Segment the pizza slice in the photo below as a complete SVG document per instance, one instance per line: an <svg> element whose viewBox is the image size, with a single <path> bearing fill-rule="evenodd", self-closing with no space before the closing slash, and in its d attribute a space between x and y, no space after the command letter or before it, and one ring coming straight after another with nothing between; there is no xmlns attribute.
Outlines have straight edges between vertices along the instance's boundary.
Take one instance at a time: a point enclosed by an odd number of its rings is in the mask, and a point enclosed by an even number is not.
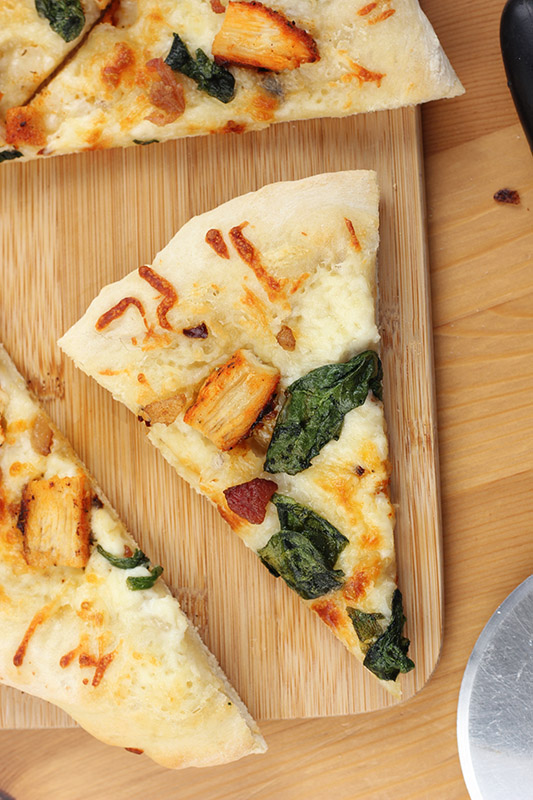
<svg viewBox="0 0 533 800"><path fill-rule="evenodd" d="M328 2L275 0L266 3L255 0L121 0L92 31L83 46L50 83L27 105L8 108L6 142L25 158L136 144L143 145L191 135L259 129L279 121L340 116L402 106L460 94L463 90L417 0L332 0Z"/></svg>
<svg viewBox="0 0 533 800"><path fill-rule="evenodd" d="M52 702L66 711L85 729L102 741L146 754L161 765L172 768L221 764L266 749L263 740L248 712L161 579L162 566L150 564L68 444L32 396L4 350L0 347L0 652L0 682Z"/></svg>
<svg viewBox="0 0 533 800"><path fill-rule="evenodd" d="M111 0L1 0L0 5L0 144L4 143L4 126L6 113L9 109L26 103L44 81L65 59L70 52L77 46ZM13 150L6 148L0 155L0 161L14 159Z"/></svg>
<svg viewBox="0 0 533 800"><path fill-rule="evenodd" d="M274 575L281 577L393 694L399 694L398 674L413 668L407 652L401 596L397 586L393 535L394 511L388 495L389 465L381 393L381 368L374 311L376 254L378 243L378 189L374 172L337 172L268 186L190 220L155 258L152 266L142 266L120 281L104 288L83 317L61 338L59 345L79 366L134 412L154 443L182 477L215 504L224 518Z"/></svg>

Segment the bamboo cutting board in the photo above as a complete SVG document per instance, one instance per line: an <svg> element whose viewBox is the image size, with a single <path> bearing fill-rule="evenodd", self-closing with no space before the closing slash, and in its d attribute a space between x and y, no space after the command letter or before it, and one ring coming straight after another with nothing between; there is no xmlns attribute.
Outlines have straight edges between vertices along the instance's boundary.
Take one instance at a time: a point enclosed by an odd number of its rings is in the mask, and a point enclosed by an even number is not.
<svg viewBox="0 0 533 800"><path fill-rule="evenodd" d="M351 118L279 125L262 133L205 137L122 151L95 152L34 163L2 165L0 176L0 337L59 427L65 432L147 554L166 567L164 575L253 714L258 719L352 714L392 706L395 702L279 579L275 580L207 503L185 485L147 440L135 417L76 369L61 354L55 341L84 311L101 286L153 260L153 256L191 216L275 180L295 179L322 172L359 168L376 168L381 188L381 242L379 258L379 309L385 377L384 393L393 468L392 492L397 508L397 544L399 575L416 669L402 678L404 698L409 698L426 683L438 660L442 631L441 550L429 288L427 271L419 110L403 109ZM0 693L0 727L52 727L73 724L65 714L43 702L1 686Z"/></svg>

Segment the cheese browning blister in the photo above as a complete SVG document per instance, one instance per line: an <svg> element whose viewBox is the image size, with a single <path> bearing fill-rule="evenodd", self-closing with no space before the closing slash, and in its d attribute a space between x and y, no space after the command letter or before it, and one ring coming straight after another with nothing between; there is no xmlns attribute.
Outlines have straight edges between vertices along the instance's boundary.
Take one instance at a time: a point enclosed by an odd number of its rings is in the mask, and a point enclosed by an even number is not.
<svg viewBox="0 0 533 800"><path fill-rule="evenodd" d="M214 502L225 519L275 576L281 577L393 694L399 694L398 674L412 669L403 632L402 599L397 587L393 531L394 513L388 492L390 468L381 394L382 373L374 311L376 254L378 245L378 192L375 173L362 171L319 175L300 181L275 184L236 199L189 221L148 267L143 266L120 281L104 288L85 314L62 338L59 345L78 365L133 411L147 428L148 436L184 479Z"/></svg>
<svg viewBox="0 0 533 800"><path fill-rule="evenodd" d="M0 682L50 701L65 710L85 729L104 742L147 754L160 764L171 768L220 764L266 748L253 720L161 579L162 566L150 564L149 558L140 550L68 444L34 400L4 350L0 347Z"/></svg>

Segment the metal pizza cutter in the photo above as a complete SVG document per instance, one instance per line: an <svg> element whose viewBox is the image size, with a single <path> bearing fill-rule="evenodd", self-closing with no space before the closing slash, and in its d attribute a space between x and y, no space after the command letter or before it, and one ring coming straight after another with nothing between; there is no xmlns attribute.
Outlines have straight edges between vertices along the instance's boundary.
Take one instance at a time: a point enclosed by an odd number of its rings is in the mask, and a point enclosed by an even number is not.
<svg viewBox="0 0 533 800"><path fill-rule="evenodd" d="M457 735L460 759L466 785L472 800L533 800L533 575L512 592L491 617L481 634L468 661L460 690L457 721ZM533 0L508 0L502 12L500 34L502 54L510 90L527 139L533 151Z"/></svg>

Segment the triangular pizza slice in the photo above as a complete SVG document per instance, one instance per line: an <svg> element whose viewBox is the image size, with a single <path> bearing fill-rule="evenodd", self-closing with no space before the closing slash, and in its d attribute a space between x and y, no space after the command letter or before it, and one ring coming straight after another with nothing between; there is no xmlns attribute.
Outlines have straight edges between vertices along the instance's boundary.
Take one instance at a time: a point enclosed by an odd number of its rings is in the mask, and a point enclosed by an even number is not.
<svg viewBox="0 0 533 800"><path fill-rule="evenodd" d="M179 137L219 132L238 132L263 128L274 122L322 117L333 117L402 106L462 94L462 88L417 0L331 0L327 2L275 0L264 3L257 0L120 0L90 34L84 44L59 73L28 105L7 110L7 142L26 158L163 141Z"/></svg>
<svg viewBox="0 0 533 800"><path fill-rule="evenodd" d="M391 692L399 694L398 675L414 666L407 655L401 596L397 588L393 534L394 512L388 495L389 465L381 393L381 370L374 310L376 253L378 244L378 189L374 172L337 172L268 186L190 220L155 258L151 266L141 266L122 280L104 288L83 317L62 338L59 345L77 364L134 412L154 443L185 480L215 503L222 515L273 574L284 579Z"/></svg>
<svg viewBox="0 0 533 800"><path fill-rule="evenodd" d="M70 446L32 396L4 349L0 347L0 682L52 702L66 711L85 729L102 741L146 754L161 765L171 768L220 764L265 749L265 744L252 718L160 577L162 570L141 551Z"/></svg>

